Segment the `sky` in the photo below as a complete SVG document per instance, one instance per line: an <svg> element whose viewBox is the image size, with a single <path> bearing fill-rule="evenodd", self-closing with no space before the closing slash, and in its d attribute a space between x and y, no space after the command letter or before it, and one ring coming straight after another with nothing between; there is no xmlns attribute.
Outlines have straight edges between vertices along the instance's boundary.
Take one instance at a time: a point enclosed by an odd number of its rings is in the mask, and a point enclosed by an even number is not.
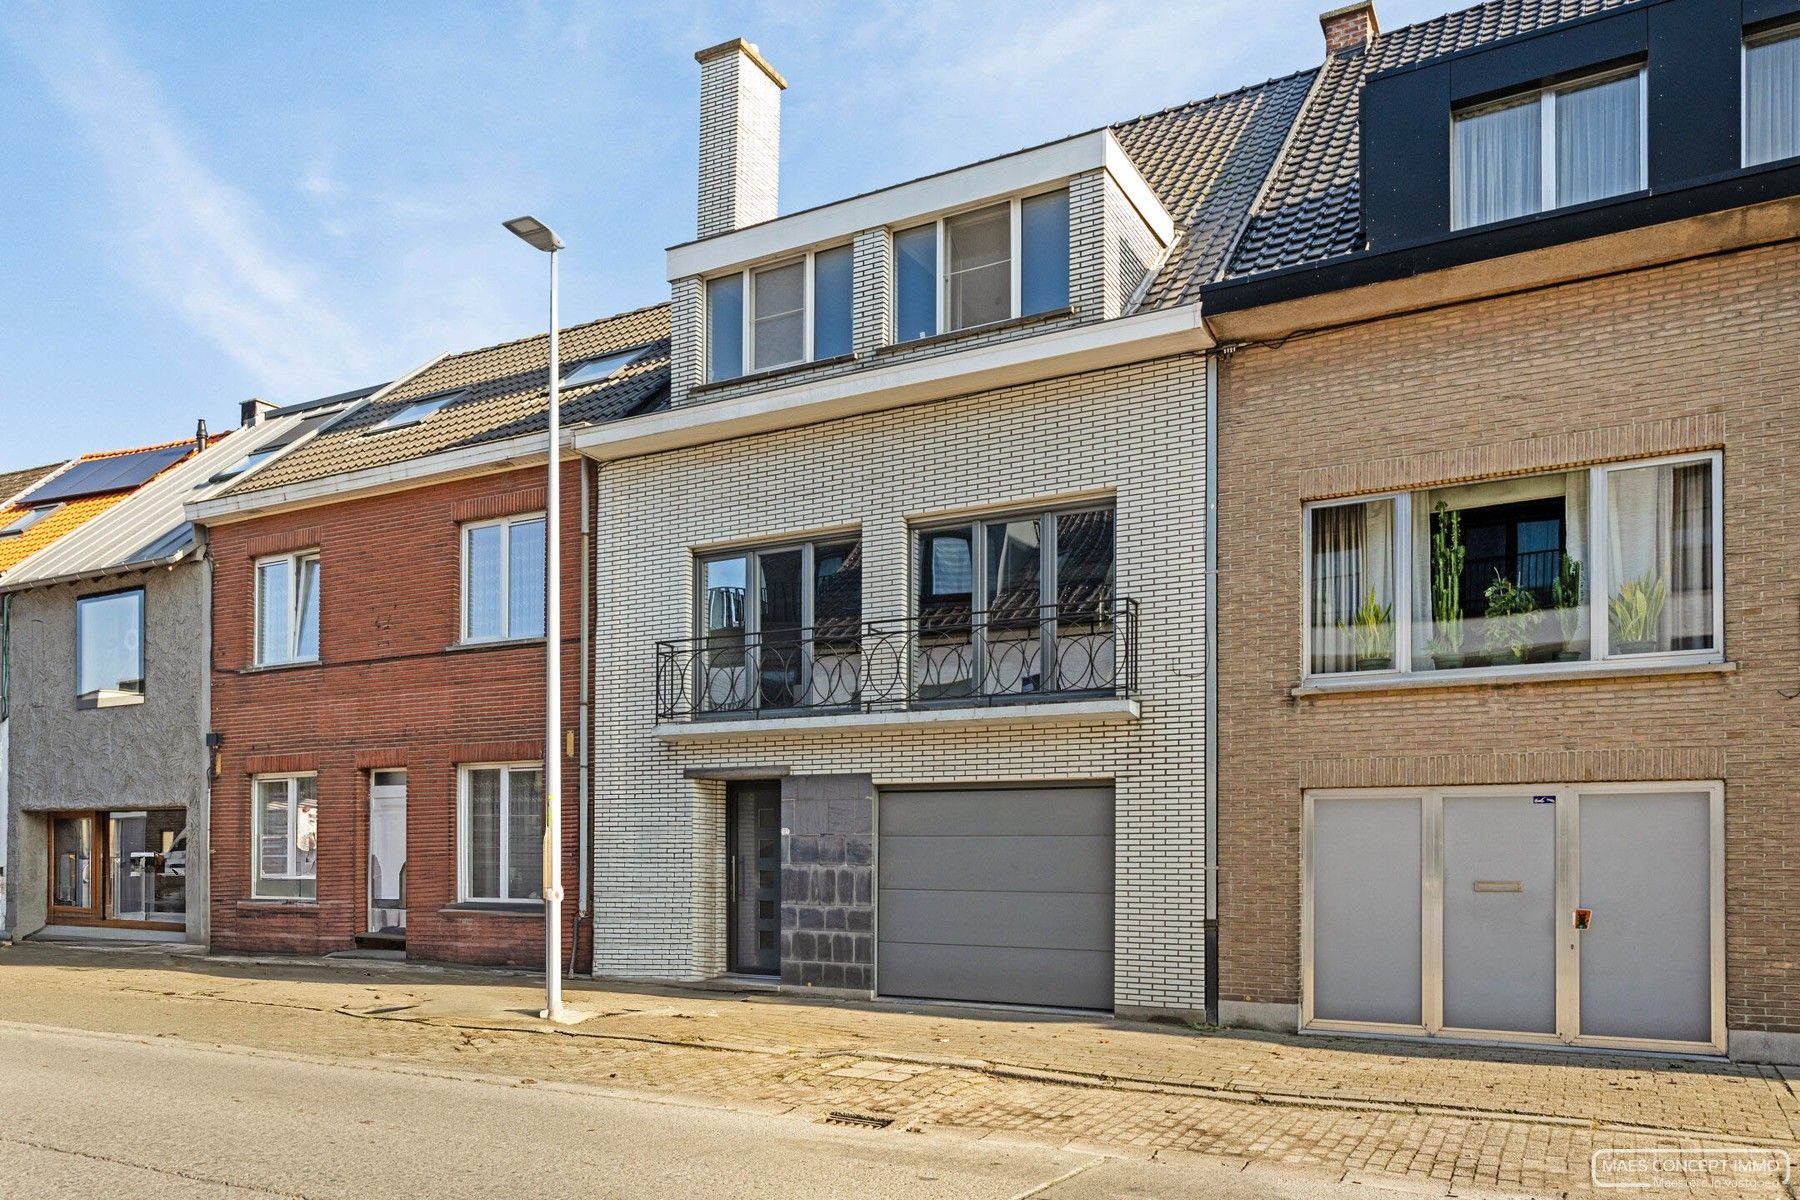
<svg viewBox="0 0 1800 1200"><path fill-rule="evenodd" d="M7 0L0 12L0 426L0 472L96 450L186 438L203 417L215 432L231 426L245 397L291 403L393 378L438 355L529 335L547 323L544 258L502 230L500 221L527 211L550 222L569 246L560 259L564 325L667 300L664 249L694 236L699 48L743 35L790 81L783 99L781 211L796 210L1303 69L1323 56L1317 14L1336 0L1110 0L769 2L308 0L271 4L221 0ZM1390 29L1457 5L1446 0L1376 0L1382 25Z"/></svg>

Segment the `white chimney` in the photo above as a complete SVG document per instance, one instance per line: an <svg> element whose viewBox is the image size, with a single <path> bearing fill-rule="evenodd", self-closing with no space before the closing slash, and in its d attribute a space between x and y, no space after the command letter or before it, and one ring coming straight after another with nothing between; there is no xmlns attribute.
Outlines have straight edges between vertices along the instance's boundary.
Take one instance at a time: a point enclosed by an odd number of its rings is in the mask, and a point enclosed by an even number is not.
<svg viewBox="0 0 1800 1200"><path fill-rule="evenodd" d="M779 174L780 94L787 83L751 44L740 37L696 53L701 69L698 207L697 233L701 239L774 218L777 214Z"/></svg>

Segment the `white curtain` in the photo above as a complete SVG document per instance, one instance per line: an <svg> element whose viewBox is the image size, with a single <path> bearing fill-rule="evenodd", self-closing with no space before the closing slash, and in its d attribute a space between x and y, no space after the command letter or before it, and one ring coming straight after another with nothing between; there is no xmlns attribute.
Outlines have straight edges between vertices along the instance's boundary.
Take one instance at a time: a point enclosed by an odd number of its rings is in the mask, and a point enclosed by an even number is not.
<svg viewBox="0 0 1800 1200"><path fill-rule="evenodd" d="M290 599L289 560L283 559L262 564L259 568L258 627L258 645L257 662L262 663L279 663L287 661L289 650L289 607Z"/></svg>
<svg viewBox="0 0 1800 1200"><path fill-rule="evenodd" d="M537 898L542 896L543 844L543 800L541 771L534 770L513 770L508 773L508 834L507 899Z"/></svg>
<svg viewBox="0 0 1800 1200"><path fill-rule="evenodd" d="M1639 77L1633 75L1556 94L1557 202L1559 206L1577 204L1639 189L1642 185L1642 132L1640 128Z"/></svg>
<svg viewBox="0 0 1800 1200"><path fill-rule="evenodd" d="M1656 650L1702 649L1711 645L1713 591L1712 568L1712 465L1703 462L1616 470L1608 478L1609 585L1612 596L1633 581L1660 581L1667 591L1656 639Z"/></svg>
<svg viewBox="0 0 1800 1200"><path fill-rule="evenodd" d="M316 659L318 655L318 630L320 561L316 559L302 559L299 565L299 587L296 609L297 623L295 657L300 660Z"/></svg>
<svg viewBox="0 0 1800 1200"><path fill-rule="evenodd" d="M1393 501L1383 501L1318 508L1312 514L1311 581L1312 670L1315 674L1355 670L1355 645L1349 628L1354 622L1354 615L1374 589L1378 603L1385 606L1393 603Z"/></svg>
<svg viewBox="0 0 1800 1200"><path fill-rule="evenodd" d="M467 616L466 636L470 639L501 637L500 574L502 528L498 526L482 526L469 529L467 536L465 571L465 588Z"/></svg>
<svg viewBox="0 0 1800 1200"><path fill-rule="evenodd" d="M1784 37L1747 47L1745 53L1745 133L1744 162L1752 165L1800 155L1800 33L1790 33Z"/></svg>
<svg viewBox="0 0 1800 1200"><path fill-rule="evenodd" d="M468 828L466 832L465 852L468 856L468 899L500 899L500 846L499 827L501 800L500 782L501 772L495 768L469 771L466 783L468 791Z"/></svg>
<svg viewBox="0 0 1800 1200"><path fill-rule="evenodd" d="M511 525L508 552L508 627L505 634L510 637L539 637L544 635L546 550L544 519L537 519Z"/></svg>
<svg viewBox="0 0 1800 1200"><path fill-rule="evenodd" d="M1456 119L1454 127L1456 185L1453 198L1453 227L1464 228L1516 217L1538 210L1542 206L1540 104L1536 96L1527 100Z"/></svg>

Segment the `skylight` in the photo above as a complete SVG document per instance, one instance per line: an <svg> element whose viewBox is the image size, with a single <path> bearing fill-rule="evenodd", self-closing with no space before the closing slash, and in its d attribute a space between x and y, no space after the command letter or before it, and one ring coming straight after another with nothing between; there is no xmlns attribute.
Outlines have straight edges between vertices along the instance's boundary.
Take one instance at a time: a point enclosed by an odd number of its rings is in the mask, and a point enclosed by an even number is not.
<svg viewBox="0 0 1800 1200"><path fill-rule="evenodd" d="M435 395L411 402L372 427L370 432L390 430L417 424L444 407L466 395L466 390Z"/></svg>
<svg viewBox="0 0 1800 1200"><path fill-rule="evenodd" d="M639 347L630 350L611 354L586 361L576 366L562 376L561 387L570 388L600 382L608 379L622 367L637 358L641 351Z"/></svg>
<svg viewBox="0 0 1800 1200"><path fill-rule="evenodd" d="M62 507L59 503L35 507L19 515L0 529L0 537L9 537L21 534Z"/></svg>
<svg viewBox="0 0 1800 1200"><path fill-rule="evenodd" d="M223 482L237 477L267 461L276 454L280 447L267 447L251 452L229 467L212 476L208 482L213 483Z"/></svg>

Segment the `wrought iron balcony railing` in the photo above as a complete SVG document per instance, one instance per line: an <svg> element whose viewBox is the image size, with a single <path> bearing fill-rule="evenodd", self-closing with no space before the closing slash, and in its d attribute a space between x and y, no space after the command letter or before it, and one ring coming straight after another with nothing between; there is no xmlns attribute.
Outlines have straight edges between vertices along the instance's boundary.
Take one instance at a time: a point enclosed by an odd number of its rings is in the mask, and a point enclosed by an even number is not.
<svg viewBox="0 0 1800 1200"><path fill-rule="evenodd" d="M971 614L965 606L903 619L746 634L734 632L657 643L657 719L661 722L952 707L1132 696L1136 692L1138 623L1135 600L1117 600Z"/></svg>

